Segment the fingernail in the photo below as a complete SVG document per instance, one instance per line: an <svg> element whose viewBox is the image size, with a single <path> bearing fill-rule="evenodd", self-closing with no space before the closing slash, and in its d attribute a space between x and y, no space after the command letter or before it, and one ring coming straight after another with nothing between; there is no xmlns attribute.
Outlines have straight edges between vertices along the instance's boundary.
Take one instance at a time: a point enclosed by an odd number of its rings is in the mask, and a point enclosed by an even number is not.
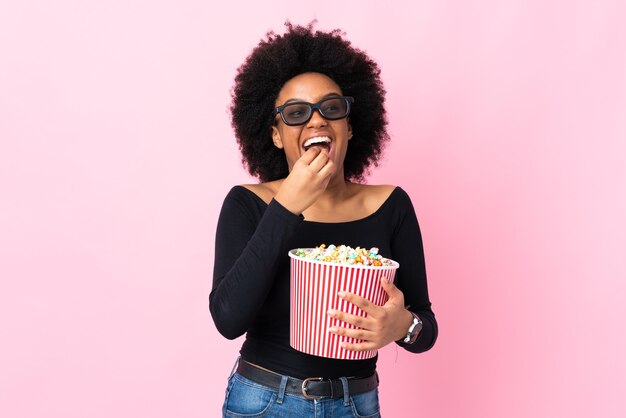
<svg viewBox="0 0 626 418"><path fill-rule="evenodd" d="M336 310L332 309L328 309L327 314L332 317L335 316L336 312Z"/></svg>
<svg viewBox="0 0 626 418"><path fill-rule="evenodd" d="M332 328L331 326L328 330L329 332L334 333L337 331L337 328L333 326Z"/></svg>
<svg viewBox="0 0 626 418"><path fill-rule="evenodd" d="M337 293L339 297L343 297L342 298L346 296L346 292L344 291L340 291Z"/></svg>

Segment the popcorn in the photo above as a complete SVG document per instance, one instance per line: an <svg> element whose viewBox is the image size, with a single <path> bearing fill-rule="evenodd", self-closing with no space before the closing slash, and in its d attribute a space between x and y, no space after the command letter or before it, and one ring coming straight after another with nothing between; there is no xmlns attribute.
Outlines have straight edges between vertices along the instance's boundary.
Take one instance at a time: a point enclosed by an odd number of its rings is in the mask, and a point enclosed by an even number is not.
<svg viewBox="0 0 626 418"><path fill-rule="evenodd" d="M295 250L295 255L310 260L351 265L376 266L392 266L392 261L382 256L378 253L379 249L375 247L369 249L358 247L354 248L344 245L336 246L331 244L327 248L325 244L313 248L301 248Z"/></svg>

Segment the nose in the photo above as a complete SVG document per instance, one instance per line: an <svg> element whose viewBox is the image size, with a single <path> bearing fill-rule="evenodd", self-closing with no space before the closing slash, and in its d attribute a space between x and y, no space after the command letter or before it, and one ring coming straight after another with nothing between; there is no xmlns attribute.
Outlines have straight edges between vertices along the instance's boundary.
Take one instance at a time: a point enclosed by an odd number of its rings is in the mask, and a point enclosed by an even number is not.
<svg viewBox="0 0 626 418"><path fill-rule="evenodd" d="M308 127L316 127L325 126L327 123L326 119L321 115L318 109L313 109L311 117L307 124Z"/></svg>

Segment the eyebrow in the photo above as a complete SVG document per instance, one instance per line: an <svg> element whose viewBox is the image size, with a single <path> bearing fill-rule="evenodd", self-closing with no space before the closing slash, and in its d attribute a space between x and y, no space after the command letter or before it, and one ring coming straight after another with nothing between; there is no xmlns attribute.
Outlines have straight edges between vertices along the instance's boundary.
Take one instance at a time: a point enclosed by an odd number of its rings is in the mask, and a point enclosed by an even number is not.
<svg viewBox="0 0 626 418"><path fill-rule="evenodd" d="M337 97L342 96L341 94L333 92L331 92L321 97L318 101L318 102L327 98L333 97ZM281 105L283 105L294 102L297 102L310 103L302 99L296 98L291 98L287 100Z"/></svg>

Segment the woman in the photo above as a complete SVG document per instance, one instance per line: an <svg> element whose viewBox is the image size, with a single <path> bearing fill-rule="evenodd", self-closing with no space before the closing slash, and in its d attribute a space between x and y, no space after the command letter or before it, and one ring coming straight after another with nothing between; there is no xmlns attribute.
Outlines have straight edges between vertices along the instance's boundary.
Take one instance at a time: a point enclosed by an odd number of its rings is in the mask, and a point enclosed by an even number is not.
<svg viewBox="0 0 626 418"><path fill-rule="evenodd" d="M353 294L343 294L343 298L368 312L365 319L334 311L327 313L342 321L356 325L359 329L333 328L331 332L361 339L361 343L344 345L345 349L358 351L378 349L394 341L412 353L431 349L437 337L437 326L428 295L420 230L409 196L399 187L362 185L364 174L370 165L376 165L388 136L384 104L384 91L377 64L361 51L352 47L339 31L322 32L288 23L285 35L267 34L239 69L236 77L231 108L233 125L246 167L261 183L233 187L224 201L217 228L214 279L210 300L210 310L217 328L225 337L232 339L247 334L236 369L229 379L223 411L224 416L306 417L311 416L380 416L377 391L376 357L364 360L342 360L313 356L295 350L289 346L289 249L319 246L323 243L379 248L381 254L400 263L394 283L382 283L390 298L383 307L376 306Z"/></svg>

